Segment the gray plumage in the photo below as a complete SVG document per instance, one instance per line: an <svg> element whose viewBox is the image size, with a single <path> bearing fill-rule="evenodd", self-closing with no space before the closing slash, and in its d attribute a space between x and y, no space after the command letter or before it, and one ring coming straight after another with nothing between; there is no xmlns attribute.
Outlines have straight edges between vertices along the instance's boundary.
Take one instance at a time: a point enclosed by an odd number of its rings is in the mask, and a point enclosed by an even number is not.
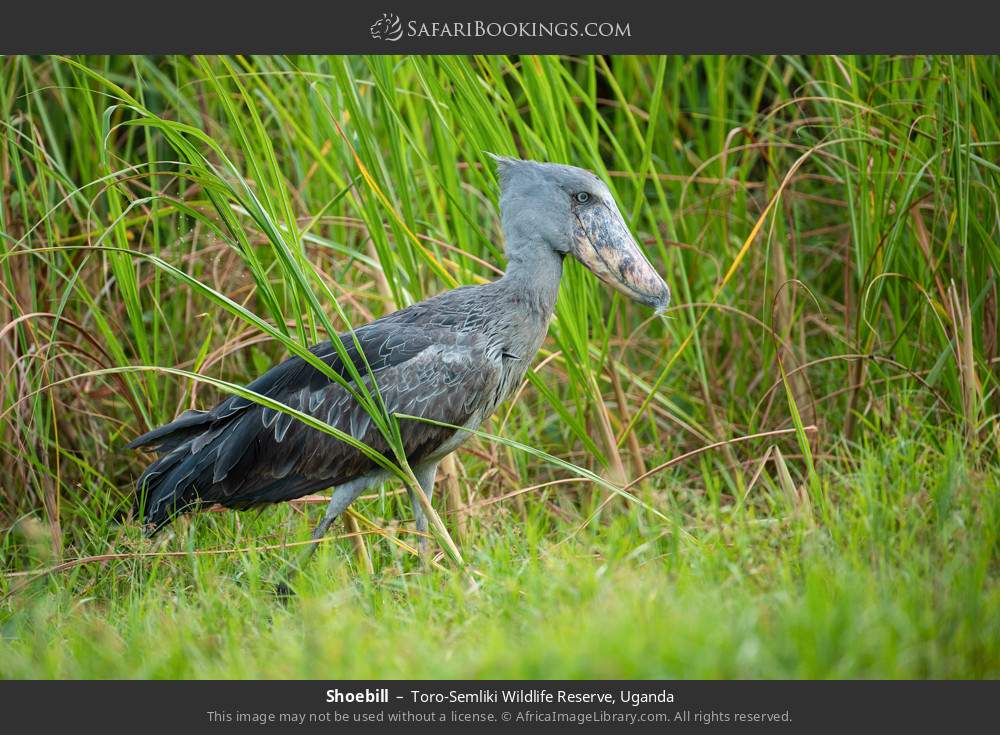
<svg viewBox="0 0 1000 735"><path fill-rule="evenodd" d="M564 255L572 253L601 278L639 300L662 309L669 299L669 291L634 243L606 186L590 172L567 166L499 158L502 222L509 265L504 276L495 282L445 292L354 330L389 412L423 417L457 426L478 428L519 385L544 339L554 311ZM160 455L138 479L138 493L148 529L156 531L178 514L208 502L238 509L288 500L331 487L337 488L319 533L368 485L386 476L371 459L353 447L290 416L234 395L207 412L190 411L133 441L129 447L150 446ZM248 385L249 389L324 421L390 457L389 447L367 413L344 388L299 357L291 357ZM429 496L437 462L467 439L468 433L418 421L399 421L407 458ZM311 347L311 352L347 380L351 376L330 341ZM370 379L350 334L339 338L365 381ZM415 504L418 527L425 531L427 522Z"/></svg>

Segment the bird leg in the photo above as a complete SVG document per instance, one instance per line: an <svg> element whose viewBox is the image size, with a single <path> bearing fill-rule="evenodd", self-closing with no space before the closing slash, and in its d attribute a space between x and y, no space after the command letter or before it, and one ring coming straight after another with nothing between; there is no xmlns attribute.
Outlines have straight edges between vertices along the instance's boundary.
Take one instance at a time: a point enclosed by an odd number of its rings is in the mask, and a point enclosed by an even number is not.
<svg viewBox="0 0 1000 735"><path fill-rule="evenodd" d="M290 581L295 572L306 564L314 553L319 544L319 540L323 538L332 523L371 483L370 478L362 477L335 487L323 518L312 533L311 538L312 543L304 550L291 570L288 578L277 585L276 590L279 596L284 597L290 596L294 593L290 586Z"/></svg>
<svg viewBox="0 0 1000 735"><path fill-rule="evenodd" d="M420 535L418 539L418 545L421 557L426 558L428 550L428 540L427 536L428 526L428 519L423 508L412 489L407 487L413 509L416 529ZM415 468L414 475L428 500L432 500L437 469L437 463L435 462Z"/></svg>

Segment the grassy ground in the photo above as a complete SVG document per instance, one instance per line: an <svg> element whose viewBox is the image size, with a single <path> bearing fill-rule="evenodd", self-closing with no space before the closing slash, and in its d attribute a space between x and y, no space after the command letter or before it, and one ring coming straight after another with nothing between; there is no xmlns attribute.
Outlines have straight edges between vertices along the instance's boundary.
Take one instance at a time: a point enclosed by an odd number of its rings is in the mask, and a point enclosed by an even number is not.
<svg viewBox="0 0 1000 735"><path fill-rule="evenodd" d="M988 57L75 58L0 59L0 512L0 676L15 677L676 677L997 677L1000 672L997 272L1000 267L1000 59ZM466 572L444 551L425 567L408 551L410 512L393 483L364 499L303 572L301 595L284 605L270 591L322 510L312 503L243 514L207 513L180 522L156 541L143 540L130 514L132 485L145 460L123 449L126 440L188 407L206 407L292 350L459 283L492 279L503 261L488 151L586 165L605 177L678 302L663 320L618 299L580 268L569 266L549 339L518 399L462 451L434 501L466 562Z"/></svg>
<svg viewBox="0 0 1000 735"><path fill-rule="evenodd" d="M286 606L276 601L269 586L280 572L274 552L108 562L97 569L75 570L14 612L4 624L4 674L19 677L742 677L993 677L1000 675L1000 595L994 577L1000 483L969 470L955 446L940 451L926 447L928 437L914 436L889 442L849 471L828 477L837 504L816 525L751 509L725 510L695 499L679 503L678 512L698 542L687 543L657 532L655 519L625 512L574 535L573 526L530 514L526 522L510 513L499 513L468 543L468 562L482 575L480 592L471 594L459 576L422 573L410 559L382 558L373 577L357 567L347 545L325 545L306 574L300 598ZM239 528L231 519L186 530L175 547L202 548L261 542L280 524L306 535L307 526L276 510ZM379 516L378 500L361 510Z"/></svg>

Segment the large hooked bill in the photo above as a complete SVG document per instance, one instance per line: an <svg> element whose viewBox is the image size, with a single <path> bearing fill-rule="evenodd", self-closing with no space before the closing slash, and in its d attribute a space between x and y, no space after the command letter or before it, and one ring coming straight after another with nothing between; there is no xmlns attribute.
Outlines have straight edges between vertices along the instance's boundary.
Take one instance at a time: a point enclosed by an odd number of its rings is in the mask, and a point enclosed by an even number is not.
<svg viewBox="0 0 1000 735"><path fill-rule="evenodd" d="M599 279L634 300L654 308L659 315L669 306L671 294L668 286L646 258L625 223L615 203L602 200L575 211L577 222L574 233L573 253L577 259Z"/></svg>

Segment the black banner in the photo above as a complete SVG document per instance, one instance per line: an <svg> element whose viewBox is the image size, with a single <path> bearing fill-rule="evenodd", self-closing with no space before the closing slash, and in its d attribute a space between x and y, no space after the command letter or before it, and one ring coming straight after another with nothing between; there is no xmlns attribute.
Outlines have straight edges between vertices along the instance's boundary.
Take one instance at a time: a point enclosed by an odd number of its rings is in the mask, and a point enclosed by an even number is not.
<svg viewBox="0 0 1000 735"><path fill-rule="evenodd" d="M481 53L877 53L995 53L1000 47L1000 3L953 2L925 11L916 3L843 1L833 4L776 1L751 3L705 2L581 2L542 3L511 0L501 3L474 3L449 1L353 3L292 0L269 4L174 1L167 4L124 2L80 3L7 3L0 26L0 50L4 53L379 53L456 54Z"/></svg>
<svg viewBox="0 0 1000 735"><path fill-rule="evenodd" d="M46 732L98 729L102 732L203 732L241 730L344 729L352 732L394 730L468 731L471 727L496 729L516 727L550 731L554 727L683 731L763 729L796 732L868 732L935 731L964 732L995 725L997 682L877 682L535 681L256 681L252 682L10 682L0 685L0 702L5 728L12 733L40 727Z"/></svg>

